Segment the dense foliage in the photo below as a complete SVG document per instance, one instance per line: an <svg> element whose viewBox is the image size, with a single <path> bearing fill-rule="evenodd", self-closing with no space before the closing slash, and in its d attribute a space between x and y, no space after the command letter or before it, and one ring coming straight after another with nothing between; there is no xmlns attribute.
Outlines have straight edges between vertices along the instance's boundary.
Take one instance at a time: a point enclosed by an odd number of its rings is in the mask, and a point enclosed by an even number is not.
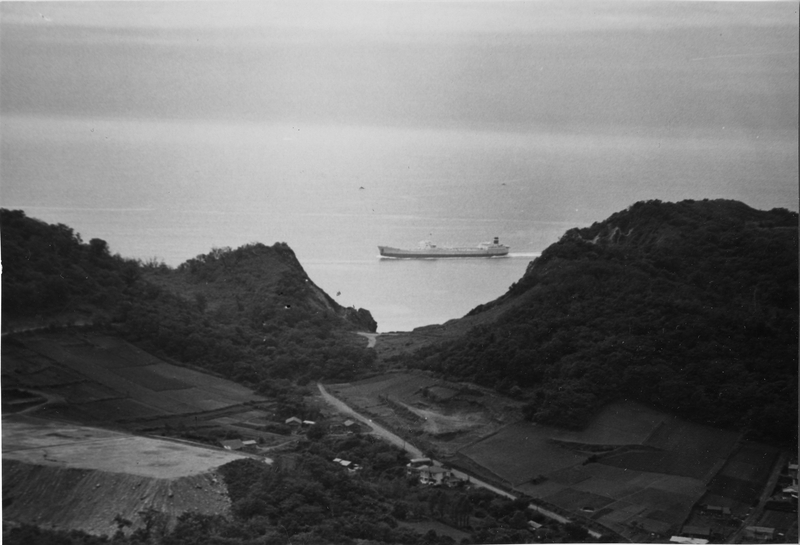
<svg viewBox="0 0 800 545"><path fill-rule="evenodd" d="M120 530L110 538L90 536L81 532L50 531L30 526L4 529L4 542L11 544L37 543L87 544L113 543L119 545L194 545L198 543L235 545L256 544L284 545L290 543L321 544L390 543L427 545L463 543L551 543L589 541L588 531L574 524L562 525L529 510L527 500L510 500L483 489L430 487L418 484L417 478L405 474L406 456L404 452L374 438L365 436L325 436L324 429L318 438L299 444L295 452L284 454L271 466L252 459L237 460L220 468L232 502L231 517L184 513L171 528L162 513L150 508L139 514L140 525L118 516L114 520ZM442 531L416 529L414 523L433 519L458 530L459 541ZM358 463L363 469L353 474L332 460L339 457ZM529 530L528 520L536 520L544 526L535 532Z"/></svg>
<svg viewBox="0 0 800 545"><path fill-rule="evenodd" d="M97 327L111 328L152 353L209 370L265 391L284 388L282 380L303 383L316 378L349 378L371 365L375 356L352 331L376 327L368 311L342 308L309 280L289 246L280 242L271 247L253 243L237 250L217 249L188 261L176 270L154 261L144 263L111 254L106 242L98 238L85 243L69 226L48 224L28 217L21 211L0 210L3 264L3 328L9 328L22 319L26 327L72 321L77 316Z"/></svg>
<svg viewBox="0 0 800 545"><path fill-rule="evenodd" d="M526 415L534 421L581 428L601 404L620 398L635 399L697 421L749 431L752 437L795 445L797 438L798 335L798 214L784 210L758 211L734 201L686 201L678 203L640 202L588 228L570 230L530 265L527 273L503 297L470 313L477 316L490 307L504 309L498 321L480 324L462 338L424 349L408 363L495 387L504 392L528 398Z"/></svg>

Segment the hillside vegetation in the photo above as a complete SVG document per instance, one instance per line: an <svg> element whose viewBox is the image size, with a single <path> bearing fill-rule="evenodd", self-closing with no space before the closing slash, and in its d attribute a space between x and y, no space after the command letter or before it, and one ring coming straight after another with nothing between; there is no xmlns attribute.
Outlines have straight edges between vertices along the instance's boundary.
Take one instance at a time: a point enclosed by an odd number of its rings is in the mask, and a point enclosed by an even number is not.
<svg viewBox="0 0 800 545"><path fill-rule="evenodd" d="M536 422L581 428L599 407L613 400L634 399L696 421L749 432L749 437L789 444L797 441L798 323L798 215L785 210L758 211L736 201L640 202L588 228L570 230L529 265L525 275L497 300L474 309L464 321L478 323L465 334L428 346L401 360L407 364L441 372L449 378L459 378L486 385L526 400L525 416Z"/></svg>
<svg viewBox="0 0 800 545"><path fill-rule="evenodd" d="M153 261L146 263L113 255L105 241L95 238L86 243L70 228L62 224L52 225L27 217L22 211L1 210L3 277L3 325L4 329L81 321L119 334L150 352L211 371L269 393L290 391L287 384L325 377L350 378L371 364L375 356L353 332L377 328L368 310L342 308L310 280L288 245L279 242L271 247L255 243L236 249L218 249L190 260L175 269Z"/></svg>

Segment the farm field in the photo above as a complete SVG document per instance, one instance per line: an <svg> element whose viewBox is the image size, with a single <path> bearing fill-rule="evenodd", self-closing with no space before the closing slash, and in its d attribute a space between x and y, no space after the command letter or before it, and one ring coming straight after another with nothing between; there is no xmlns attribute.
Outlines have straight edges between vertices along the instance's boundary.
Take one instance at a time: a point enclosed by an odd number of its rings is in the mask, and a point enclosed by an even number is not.
<svg viewBox="0 0 800 545"><path fill-rule="evenodd" d="M739 434L670 418L653 433L642 445L658 450L639 451L608 455L601 458L600 463L631 470L672 474L704 480L711 477L727 458L737 441Z"/></svg>
<svg viewBox="0 0 800 545"><path fill-rule="evenodd" d="M351 383L330 385L334 394L401 433L412 434L418 446L432 445L439 455L486 478L562 510L588 517L632 540L650 539L651 533L663 536L678 534L692 514L692 507L702 499L714 499L713 505L728 506L737 514L743 505L737 498L749 497L765 484L772 458L749 447L738 448L739 434L688 422L633 402L623 401L606 406L584 430L574 431L522 422L518 403L502 396L420 374L395 373ZM706 489L713 477L715 486Z"/></svg>
<svg viewBox="0 0 800 545"><path fill-rule="evenodd" d="M588 444L616 445L633 444L641 444L645 442L661 423L666 421L669 417L664 414L634 402L619 402L607 406L595 417L590 426L583 430L578 431L566 430L554 430L552 437L560 440Z"/></svg>
<svg viewBox="0 0 800 545"><path fill-rule="evenodd" d="M562 469L579 465L588 458L589 454L580 454L550 442L554 429L523 422L519 422L511 425L477 443L460 450L460 454L467 456L480 465L486 467L507 481L515 484L521 484L540 475L545 475Z"/></svg>
<svg viewBox="0 0 800 545"><path fill-rule="evenodd" d="M742 516L759 496L779 454L779 450L770 446L753 443L748 443L740 446L730 457L710 482L708 486L708 497L704 499L704 503L729 507L734 515Z"/></svg>
<svg viewBox="0 0 800 545"><path fill-rule="evenodd" d="M133 431L171 433L170 429L202 429L202 434L212 438L221 435L257 439L269 445L285 438L259 429L272 421L272 402L231 381L168 363L120 339L95 333L74 334L63 332L54 334L40 333L4 342L2 348L2 379L5 392L13 389L37 394L48 402L27 410L34 410L37 416ZM3 405L9 412L16 409Z"/></svg>
<svg viewBox="0 0 800 545"><path fill-rule="evenodd" d="M757 526L774 528L778 533L788 534L793 527L795 532L797 531L797 526L798 520L797 513L791 512L786 512L770 510L765 510L755 525Z"/></svg>
<svg viewBox="0 0 800 545"><path fill-rule="evenodd" d="M522 422L509 425L498 432L462 449L458 452L514 485L515 490L571 512L587 516L624 536L636 540L654 533L662 535L678 532L690 514L692 506L706 493L706 480L722 467L738 440L737 434L685 422L634 403L625 402L609 405L582 431L568 431Z"/></svg>

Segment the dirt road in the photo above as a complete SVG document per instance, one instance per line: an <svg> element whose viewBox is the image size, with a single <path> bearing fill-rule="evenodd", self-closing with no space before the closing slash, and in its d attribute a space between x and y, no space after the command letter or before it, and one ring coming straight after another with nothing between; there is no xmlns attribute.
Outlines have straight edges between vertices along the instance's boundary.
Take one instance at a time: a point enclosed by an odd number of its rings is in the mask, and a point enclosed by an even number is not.
<svg viewBox="0 0 800 545"><path fill-rule="evenodd" d="M373 434L403 449L414 457L423 457L422 451L395 434L355 411L342 401L330 394L321 383L317 383L320 392L325 401L342 413L353 417L371 428Z"/></svg>
<svg viewBox="0 0 800 545"><path fill-rule="evenodd" d="M416 447L390 431L355 411L345 403L329 393L321 383L317 383L320 392L325 401L342 413L353 417L366 424L373 430L373 434L384 439L405 450L415 457L424 457L423 452ZM514 500L517 496L458 470L452 470L453 475L474 485L491 491L504 497ZM529 508L563 524L570 522L570 520L558 514L530 503ZM600 537L599 533L588 529L589 534L596 538ZM441 462L432 459L433 465L442 466Z"/></svg>
<svg viewBox="0 0 800 545"><path fill-rule="evenodd" d="M378 334L374 333L358 332L358 334L367 338L368 340L367 348L374 348L376 344Z"/></svg>

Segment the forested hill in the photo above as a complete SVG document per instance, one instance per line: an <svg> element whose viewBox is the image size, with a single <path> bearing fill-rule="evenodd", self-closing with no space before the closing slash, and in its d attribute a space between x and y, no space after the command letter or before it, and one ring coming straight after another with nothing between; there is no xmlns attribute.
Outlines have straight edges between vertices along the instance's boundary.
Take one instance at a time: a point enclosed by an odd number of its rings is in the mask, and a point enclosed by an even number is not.
<svg viewBox="0 0 800 545"><path fill-rule="evenodd" d="M3 329L83 321L119 334L151 351L185 363L193 364L265 390L273 388L276 380L306 380L323 377L349 377L370 364L375 356L363 347L364 341L352 333L357 330L376 330L376 324L367 310L342 308L310 280L288 245L279 242L274 245L251 244L238 249L218 249L190 260L175 269L153 261L146 263L112 254L106 242L95 238L86 243L68 225L52 225L26 216L22 211L0 210L3 269Z"/></svg>
<svg viewBox="0 0 800 545"><path fill-rule="evenodd" d="M221 321L228 322L238 313L246 312L267 322L281 313L291 325L307 320L329 327L339 326L346 329L375 332L378 327L368 310L342 307L310 279L290 247L284 243L277 243L270 247L257 243L243 246L235 250L228 248L215 248L211 252L186 261L175 270L160 266L149 268L145 276L149 281L194 300L202 307L209 310Z"/></svg>
<svg viewBox="0 0 800 545"><path fill-rule="evenodd" d="M621 398L634 399L697 421L749 431L751 437L795 445L797 438L798 336L798 214L785 210L758 211L736 201L709 200L672 203L640 202L588 228L570 230L529 265L525 274L502 298L473 310L467 320L479 323L465 335L422 349L407 362L483 384L528 400L525 416L537 422L579 427L604 403ZM480 316L494 317L481 323Z"/></svg>

